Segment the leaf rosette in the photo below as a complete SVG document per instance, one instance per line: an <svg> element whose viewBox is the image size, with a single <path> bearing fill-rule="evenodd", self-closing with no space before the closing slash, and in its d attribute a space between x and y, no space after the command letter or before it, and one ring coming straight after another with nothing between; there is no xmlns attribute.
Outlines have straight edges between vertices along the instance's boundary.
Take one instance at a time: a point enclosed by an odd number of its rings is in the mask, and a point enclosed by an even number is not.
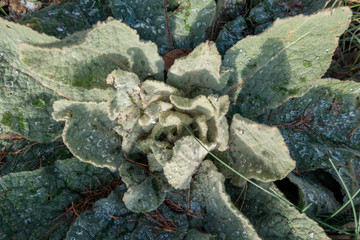
<svg viewBox="0 0 360 240"><path fill-rule="evenodd" d="M309 91L323 74L337 44L337 37L346 27L351 12L343 7L331 13L327 10L309 17L300 16L289 20L278 20L270 30L261 35L244 39L233 46L225 55L223 61L213 42L200 43L188 56L177 59L164 78L164 63L154 43L141 41L136 31L119 21L108 21L97 25L93 29L77 33L61 40L35 33L22 26L0 20L0 43L5 43L0 56L0 70L3 75L0 98L10 103L1 105L1 122L6 132L21 134L27 139L45 142L53 140L61 134L63 142L78 160L119 173L127 188L122 187L97 203L99 210L90 211L80 216L68 233L69 237L80 228L92 236L108 232L104 229L119 229L143 218L142 213L160 209L171 212L165 205L170 192L184 194L184 189L189 189L187 210L180 213L183 230L180 239L197 227L198 222L188 220L188 214L198 210L209 213L201 223L209 234L219 234L220 238L234 239L242 232L243 238L256 239L268 236L254 227L258 221L242 214L231 202L225 188L225 178L231 178L232 185L241 186L244 182L226 168L205 159L208 152L212 151L238 172L247 177L266 182L271 182L286 177L295 166L279 128L255 122L244 117L255 117L286 102L289 98L299 97ZM315 66L316 74L310 71L308 42L323 35L331 40L323 40L326 47L332 49L319 53L318 59L325 64ZM280 216L281 228L289 226L282 208L273 212L264 204L265 217ZM330 19L324 27L316 25L309 29L305 24L294 28L292 23L301 21L308 23ZM288 230L292 238L305 238L302 232ZM9 96L22 93L25 85L30 93L18 99ZM229 112L230 105L237 105L238 113ZM34 107L13 107L26 104L30 99ZM8 188L18 188L18 182L11 182ZM299 48L306 59L295 56ZM305 215L298 226L303 226L302 221L312 223ZM286 74L279 74L281 70L296 69ZM325 233L319 229L318 238L325 238ZM14 70L20 75L14 80L11 76ZM96 219L101 223L97 228L92 228ZM40 124L36 115L47 120ZM12 178L5 175L0 182ZM216 229L210 226L211 222L216 222ZM268 87L276 81L276 88ZM121 216L115 221L114 213ZM129 219L133 213L137 220ZM134 228L128 232L138 233ZM117 220L130 217L123 222ZM0 196L0 201L8 198Z"/></svg>

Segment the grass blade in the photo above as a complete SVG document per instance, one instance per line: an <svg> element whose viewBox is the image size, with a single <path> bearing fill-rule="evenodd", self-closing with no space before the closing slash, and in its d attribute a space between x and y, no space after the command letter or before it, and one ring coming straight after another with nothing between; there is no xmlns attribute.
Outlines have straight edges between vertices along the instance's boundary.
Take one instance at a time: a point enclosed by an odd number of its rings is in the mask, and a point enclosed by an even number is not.
<svg viewBox="0 0 360 240"><path fill-rule="evenodd" d="M216 156L207 149L198 139L192 132L185 124L181 124L197 142L215 159L225 166L230 170L245 180L263 191L280 200L286 203L300 211L302 213L306 211L312 204L312 203L307 206L303 209L301 209L289 201L278 193L272 189L269 189L273 191L272 193L268 190L262 187L251 180L247 178L238 172L230 166ZM330 229L340 232L347 235L353 236L355 235L345 231L332 226L325 222L309 214L306 215L309 217L320 224L329 228Z"/></svg>
<svg viewBox="0 0 360 240"><path fill-rule="evenodd" d="M334 213L326 219L324 220L327 221L331 219L344 209L351 201L352 200L360 193L360 189L358 189L358 191L353 195L351 199L350 199L341 207Z"/></svg>
<svg viewBox="0 0 360 240"><path fill-rule="evenodd" d="M340 180L343 186L350 201L352 208L354 216L355 230L355 240L357 240L359 235L359 231L357 215L353 200L352 201L352 197L344 181L336 167L331 159L329 157L329 160L332 166Z"/></svg>

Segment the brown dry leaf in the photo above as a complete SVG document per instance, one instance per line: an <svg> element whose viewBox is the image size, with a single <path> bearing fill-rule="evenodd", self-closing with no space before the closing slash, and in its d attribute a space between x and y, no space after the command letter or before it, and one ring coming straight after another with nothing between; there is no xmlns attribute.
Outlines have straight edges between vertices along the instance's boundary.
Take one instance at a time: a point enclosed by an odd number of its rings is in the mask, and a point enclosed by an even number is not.
<svg viewBox="0 0 360 240"><path fill-rule="evenodd" d="M38 4L34 2L22 0L8 0L8 4L9 12L13 20L18 20L23 17L26 13L31 12L37 10L41 8L41 4Z"/></svg>
<svg viewBox="0 0 360 240"><path fill-rule="evenodd" d="M177 59L181 57L186 56L193 51L189 48L185 48L183 49L175 49L169 52L163 56L163 57L165 64L165 68L167 72L174 63L175 59Z"/></svg>

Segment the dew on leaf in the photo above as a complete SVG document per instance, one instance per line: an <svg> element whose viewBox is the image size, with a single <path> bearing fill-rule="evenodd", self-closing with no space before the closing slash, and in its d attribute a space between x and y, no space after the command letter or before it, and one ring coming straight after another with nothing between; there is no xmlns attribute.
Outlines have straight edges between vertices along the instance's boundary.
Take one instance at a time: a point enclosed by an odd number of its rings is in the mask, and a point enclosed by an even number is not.
<svg viewBox="0 0 360 240"><path fill-rule="evenodd" d="M60 26L56 28L59 32L63 32L65 30Z"/></svg>

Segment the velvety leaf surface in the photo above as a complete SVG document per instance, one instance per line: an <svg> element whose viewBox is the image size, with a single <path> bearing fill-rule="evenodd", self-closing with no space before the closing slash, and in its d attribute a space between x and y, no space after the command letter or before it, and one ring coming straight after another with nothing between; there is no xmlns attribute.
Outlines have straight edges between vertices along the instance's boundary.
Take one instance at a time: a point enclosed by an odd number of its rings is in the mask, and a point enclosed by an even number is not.
<svg viewBox="0 0 360 240"><path fill-rule="evenodd" d="M115 172L123 160L121 148L121 141L118 135L113 129L115 127L115 123L108 118L107 104L105 103L78 102L63 100L59 100L54 105L53 119L60 121L65 121L65 127L63 133L63 140L73 154L84 162L88 162L98 167L107 167Z"/></svg>
<svg viewBox="0 0 360 240"><path fill-rule="evenodd" d="M90 1L80 0L70 1L61 1L62 4L52 4L49 6L40 10L26 15L19 22L39 32L59 38L64 38L76 32L90 28L91 26L99 21L104 21L111 13L108 4L108 0L98 0Z"/></svg>
<svg viewBox="0 0 360 240"><path fill-rule="evenodd" d="M260 115L267 109L275 108L291 97L301 96L312 88L316 80L323 76L329 65L334 51L338 44L338 37L347 29L349 20L352 12L347 8L338 8L332 11L328 10L309 16L298 16L291 18L277 20L274 25L261 35L247 37L239 42L226 52L223 65L230 68L231 75L227 85L221 92L230 94L230 99L236 103L236 109L242 116L247 117Z"/></svg>
<svg viewBox="0 0 360 240"><path fill-rule="evenodd" d="M244 176L248 178L254 178L263 181L273 181L281 179L287 176L288 173L295 168L295 161L290 158L289 151L279 130L275 127L270 127L266 125L256 123L248 119L242 117L238 114L235 114L230 129L229 149L224 152L217 152L216 155ZM227 177L232 177L232 184L239 186L245 181L223 166L219 166Z"/></svg>
<svg viewBox="0 0 360 240"><path fill-rule="evenodd" d="M122 200L127 208L133 212L139 213L140 212L149 212L157 209L164 200L166 195L164 183L163 179L154 175L149 175L149 173L142 168L137 165L135 161L132 164L128 161L124 161L122 165L120 166L119 171L123 181L125 182L127 187L127 191L124 195Z"/></svg>
<svg viewBox="0 0 360 240"><path fill-rule="evenodd" d="M145 7L139 7L137 1L133 0L126 0L124 1L114 0L109 3L114 17L121 20L128 25L137 30L141 38L145 40L150 40L156 43L159 47L159 52L164 54L173 48L193 48L205 40L206 36L206 31L210 26L215 16L215 2L212 0L202 0L204 1L192 0L166 1L169 5L167 13L171 36L172 45L169 41L166 23L163 1L155 0L147 0Z"/></svg>
<svg viewBox="0 0 360 240"><path fill-rule="evenodd" d="M189 187L192 177L195 172L208 152L199 144L196 141L192 136L186 136L181 139L175 142L175 146L173 148L173 153L172 157L169 161L165 163L163 167L165 176L170 184L176 189L185 189ZM208 150L210 150L215 146L207 146Z"/></svg>
<svg viewBox="0 0 360 240"><path fill-rule="evenodd" d="M163 205L156 211L143 214L133 213L127 209L122 201L123 195L126 190L125 185L121 185L116 189L107 197L96 202L93 210L88 211L84 213L77 218L75 223L71 227L67 234L67 240L74 239L85 240L94 238L105 239L116 239L127 240L125 239L151 240L156 239L155 236L161 239L183 239L188 227L187 219L185 214L180 214L170 210L171 209Z"/></svg>
<svg viewBox="0 0 360 240"><path fill-rule="evenodd" d="M54 38L39 34L29 28L10 22L6 21L1 18L0 21L0 99L0 134L10 132L19 134L31 140L42 142L47 142L54 139L61 134L62 126L51 118L52 106L53 102L62 96L54 89L48 88L43 85L43 79L37 75L31 74L19 60L19 51L18 44L21 42L30 42L34 44L44 44L59 41Z"/></svg>
<svg viewBox="0 0 360 240"><path fill-rule="evenodd" d="M312 204L306 211L306 213L315 216L324 215L330 215L335 212L341 207L339 202L337 202L335 198L333 193L328 189L323 186L319 181L314 178L309 177L305 176L304 177L298 176L292 173L291 173L286 177L298 187L299 197L299 202L298 206L301 208L304 208L310 204Z"/></svg>
<svg viewBox="0 0 360 240"><path fill-rule="evenodd" d="M14 140L9 146L3 147L0 142L0 157L1 161L0 172L0 177L10 173L32 170L34 170L40 167L44 167L52 165L56 160L71 158L73 156L70 152L62 142L57 141L49 143L30 142L26 140Z"/></svg>
<svg viewBox="0 0 360 240"><path fill-rule="evenodd" d="M330 240L322 228L314 221L294 208L272 196L266 193L254 186L249 184L246 194L245 202L241 211L250 221L254 226L257 232L262 239L277 239L281 240L292 239L315 239ZM280 192L273 183L264 183L256 182L261 186L267 189L272 189L280 193ZM236 191L228 189L236 199L242 190L238 187ZM239 201L241 204L242 200Z"/></svg>
<svg viewBox="0 0 360 240"><path fill-rule="evenodd" d="M185 239L188 240L196 240L200 239L205 240L215 240L216 238L216 237L210 234L204 233L201 232L195 229L190 229L187 234Z"/></svg>
<svg viewBox="0 0 360 240"><path fill-rule="evenodd" d="M56 45L40 46L34 46L27 44L21 44L21 60L28 66L31 71L46 77L49 84L56 86L58 91L64 91L70 99L101 101L107 93L99 89L106 89L110 87L105 80L112 71L119 68L126 71L130 71L138 75L141 80L150 77L157 79L162 80L164 64L162 58L158 55L156 45L150 42L142 42L134 30L119 21L109 21L105 23L100 23L91 30L78 33L62 40L62 42ZM86 89L92 91L83 91Z"/></svg>
<svg viewBox="0 0 360 240"><path fill-rule="evenodd" d="M217 39L216 40L216 45L219 52L219 53L223 54L235 44L246 36L245 33L247 30L248 26L244 17L240 16L235 19L235 20L227 22L223 27L223 28L218 35Z"/></svg>
<svg viewBox="0 0 360 240"><path fill-rule="evenodd" d="M189 55L179 59L176 59L175 62L168 72L168 76L167 83L174 86L178 89L183 90L186 95L191 95L191 92L198 88L208 88L212 90L220 90L225 87L229 76L229 72L220 68L221 62L221 57L216 48L216 45L212 42L206 42L201 44L194 49Z"/></svg>
<svg viewBox="0 0 360 240"><path fill-rule="evenodd" d="M191 191L193 197L192 200L199 210L195 212L201 212L206 209L206 213L201 220L197 221L200 225L204 224L203 227L207 232L216 235L221 239L260 239L254 228L246 217L241 213L238 210L231 201L230 196L226 193L224 183L225 179L222 174L218 172L214 164L208 160L204 160L197 174L194 178ZM197 206L196 202L204 203L204 206ZM195 228L197 222L193 222Z"/></svg>
<svg viewBox="0 0 360 240"><path fill-rule="evenodd" d="M266 1L259 1L259 3L251 9L249 15L249 20L255 25L256 23L255 33L258 34L262 32L272 24L272 22L278 18L284 18L301 14L309 15L323 9L331 1L327 0L319 0L315 1L309 0L305 0L294 2L290 0L277 1L275 0L270 0Z"/></svg>
<svg viewBox="0 0 360 240"><path fill-rule="evenodd" d="M111 173L106 169L95 168L89 164L80 162L77 158L60 161L56 161L54 166L42 168L29 172L25 172L11 173L0 178L0 222L1 226L0 231L0 239L38 239L44 236L51 236L52 239L63 239L67 228L68 228L72 221L63 222L62 224L57 224L52 220L67 210L63 206L69 206L71 202L75 202L82 198L81 193L85 191L84 187L88 188L92 185L93 191L98 187L94 184L98 179L102 182L109 181L112 177Z"/></svg>
<svg viewBox="0 0 360 240"><path fill-rule="evenodd" d="M316 86L303 97L292 99L287 102L277 109L269 110L258 118L257 121L273 125L278 126L289 148L291 155L297 162L298 171L308 171L320 168L332 168L328 159L331 158L336 166L343 166L352 159L355 161L355 156L359 156L360 146L360 130L359 126L360 116L360 83L349 81L343 81L332 79L323 79L318 81Z"/></svg>

